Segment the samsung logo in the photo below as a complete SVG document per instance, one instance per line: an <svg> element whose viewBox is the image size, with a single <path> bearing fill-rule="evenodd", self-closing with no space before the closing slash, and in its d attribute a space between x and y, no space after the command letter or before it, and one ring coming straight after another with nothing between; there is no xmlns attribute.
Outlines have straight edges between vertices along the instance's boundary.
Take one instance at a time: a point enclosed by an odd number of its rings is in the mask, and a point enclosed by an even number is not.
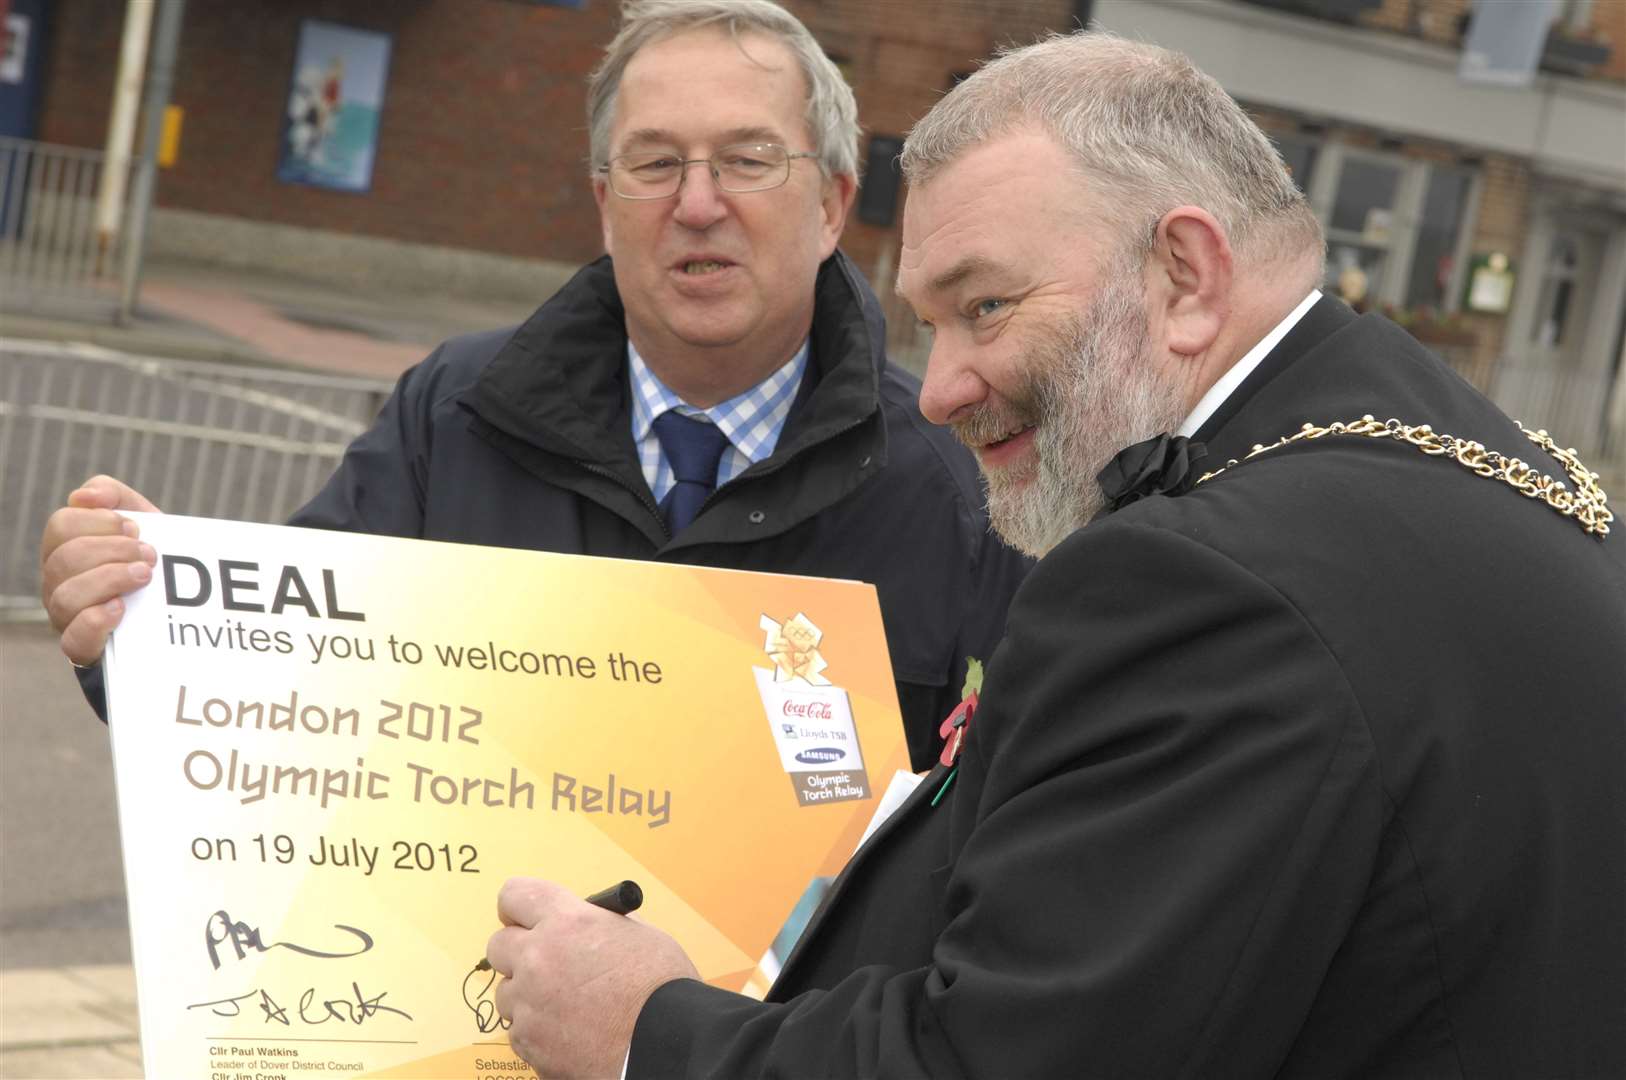
<svg viewBox="0 0 1626 1080"><path fill-rule="evenodd" d="M821 747L805 750L796 754L795 759L799 762L805 764L821 764L839 761L845 757L845 752L838 748Z"/></svg>

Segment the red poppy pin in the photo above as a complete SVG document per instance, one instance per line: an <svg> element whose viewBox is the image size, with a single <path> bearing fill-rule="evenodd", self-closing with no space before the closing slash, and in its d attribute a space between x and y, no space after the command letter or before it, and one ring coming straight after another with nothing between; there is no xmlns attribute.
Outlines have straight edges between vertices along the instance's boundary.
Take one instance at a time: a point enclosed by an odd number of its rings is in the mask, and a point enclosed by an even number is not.
<svg viewBox="0 0 1626 1080"><path fill-rule="evenodd" d="M968 726L978 705L983 676L982 663L974 658L967 658L967 675L962 691L962 700L941 724L939 733L945 742L939 762L946 767L954 765L962 749Z"/></svg>

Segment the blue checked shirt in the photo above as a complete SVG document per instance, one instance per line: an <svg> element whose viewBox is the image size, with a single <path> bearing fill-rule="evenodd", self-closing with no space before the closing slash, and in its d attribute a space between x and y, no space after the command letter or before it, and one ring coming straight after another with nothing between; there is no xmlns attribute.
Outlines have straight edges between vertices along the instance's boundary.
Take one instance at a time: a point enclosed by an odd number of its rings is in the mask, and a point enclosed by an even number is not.
<svg viewBox="0 0 1626 1080"><path fill-rule="evenodd" d="M652 426L656 417L675 408L680 414L709 420L720 428L731 444L721 457L716 482L719 488L755 462L767 458L774 451L805 372L809 349L806 341L786 364L749 390L705 410L688 405L660 381L629 341L628 352L632 389L632 432L644 476L657 502L665 498L674 483L672 471Z"/></svg>

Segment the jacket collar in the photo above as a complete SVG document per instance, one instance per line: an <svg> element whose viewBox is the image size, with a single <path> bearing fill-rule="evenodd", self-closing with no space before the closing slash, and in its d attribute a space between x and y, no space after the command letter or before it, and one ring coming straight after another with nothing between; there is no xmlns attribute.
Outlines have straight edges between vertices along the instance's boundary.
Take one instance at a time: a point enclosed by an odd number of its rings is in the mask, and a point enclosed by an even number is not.
<svg viewBox="0 0 1626 1080"><path fill-rule="evenodd" d="M1260 435L1233 423L1251 401L1301 359L1359 317L1348 306L1333 296L1323 296L1289 331L1193 435L1193 441L1203 443L1208 449L1204 467L1211 470L1223 466L1228 459L1243 457Z"/></svg>
<svg viewBox="0 0 1626 1080"><path fill-rule="evenodd" d="M1305 423L1325 424L1353 421L1368 413L1383 421L1393 417L1409 424L1427 423L1458 438L1474 440L1507 454L1527 445L1517 425L1402 328L1376 314L1356 315L1336 299L1328 298L1316 305L1195 437L1208 443L1204 469L1214 471L1247 457L1256 444L1270 444L1301 429Z"/></svg>
<svg viewBox="0 0 1626 1080"><path fill-rule="evenodd" d="M615 285L612 260L607 255L585 266L512 335L461 400L471 411L504 433L563 457L639 477L630 431L630 392L627 381L625 311ZM822 265L816 279L811 355L803 389L771 461L784 460L869 417L879 408L879 379L884 360L885 329L879 303L849 259L838 251Z"/></svg>
<svg viewBox="0 0 1626 1080"><path fill-rule="evenodd" d="M1241 454L1234 447L1251 444L1243 437L1254 429L1247 421L1257 419L1249 407L1267 386L1275 385L1294 365L1356 318L1343 304L1321 297L1299 315L1296 307L1293 323L1283 333L1280 323L1269 337L1280 336L1264 355L1254 359L1262 345L1254 347L1238 365L1248 373L1221 399L1191 437L1162 433L1127 447L1109 460L1096 478L1107 501L1097 517L1112 513L1149 495L1179 496L1191 491L1204 473L1221 469L1230 458ZM1220 451L1226 457L1215 460Z"/></svg>

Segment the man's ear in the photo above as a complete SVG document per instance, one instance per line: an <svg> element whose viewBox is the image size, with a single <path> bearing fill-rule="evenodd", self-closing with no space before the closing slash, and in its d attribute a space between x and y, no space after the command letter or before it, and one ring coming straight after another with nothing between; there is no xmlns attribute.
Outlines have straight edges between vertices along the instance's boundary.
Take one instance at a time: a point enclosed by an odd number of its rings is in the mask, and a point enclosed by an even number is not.
<svg viewBox="0 0 1626 1080"><path fill-rule="evenodd" d="M821 197L823 218L821 233L821 261L830 256L838 244L857 191L856 177L851 174L837 173L825 181Z"/></svg>
<svg viewBox="0 0 1626 1080"><path fill-rule="evenodd" d="M612 233L607 212L607 202L612 196L608 188L606 180L601 177L595 177L592 181L593 192L600 216L602 237L605 251L613 257L613 250Z"/></svg>
<svg viewBox="0 0 1626 1080"><path fill-rule="evenodd" d="M1160 305L1165 344L1171 353L1182 356L1200 356L1213 344L1230 312L1232 284L1235 270L1233 252L1222 225L1207 211L1195 206L1181 206L1170 211L1158 222L1152 259L1154 302Z"/></svg>

